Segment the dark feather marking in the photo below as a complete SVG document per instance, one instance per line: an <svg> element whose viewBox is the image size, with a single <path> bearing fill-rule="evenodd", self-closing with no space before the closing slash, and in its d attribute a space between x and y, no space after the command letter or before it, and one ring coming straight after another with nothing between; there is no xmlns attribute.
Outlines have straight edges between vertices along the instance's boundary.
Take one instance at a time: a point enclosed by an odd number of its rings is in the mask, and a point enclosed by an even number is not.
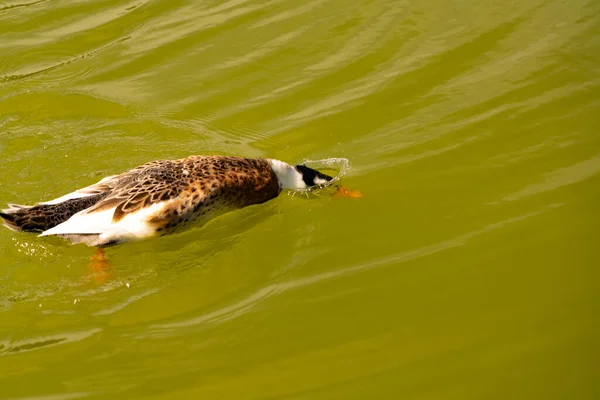
<svg viewBox="0 0 600 400"><path fill-rule="evenodd" d="M107 194L101 193L100 194L74 199L70 199L58 204L41 204L30 207L25 207L15 210L14 212L0 213L0 215L9 226L14 229L29 232L40 232L50 229L59 224L64 222L78 212L86 209L92 206L101 200Z"/></svg>

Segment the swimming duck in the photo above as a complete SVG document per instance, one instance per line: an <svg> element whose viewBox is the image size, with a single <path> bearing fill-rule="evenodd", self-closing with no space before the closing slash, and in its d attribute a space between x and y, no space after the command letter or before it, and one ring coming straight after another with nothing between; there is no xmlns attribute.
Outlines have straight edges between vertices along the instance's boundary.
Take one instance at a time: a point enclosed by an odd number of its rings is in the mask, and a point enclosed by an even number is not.
<svg viewBox="0 0 600 400"><path fill-rule="evenodd" d="M195 155L183 159L152 161L120 174L107 177L92 185L75 191L55 199L32 206L11 205L0 213L5 226L16 231L41 232L40 236L56 235L77 243L100 247L167 233L179 226L197 219L207 220L225 212L255 204L263 203L278 196L283 189L305 189L332 181L332 177L303 165L293 165L274 159L257 159L223 156L201 156Z"/></svg>

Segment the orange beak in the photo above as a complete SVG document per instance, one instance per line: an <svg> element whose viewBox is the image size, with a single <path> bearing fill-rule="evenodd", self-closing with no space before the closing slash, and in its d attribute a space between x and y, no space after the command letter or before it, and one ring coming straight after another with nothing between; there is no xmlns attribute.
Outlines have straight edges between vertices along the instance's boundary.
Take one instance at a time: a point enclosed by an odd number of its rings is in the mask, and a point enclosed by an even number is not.
<svg viewBox="0 0 600 400"><path fill-rule="evenodd" d="M339 197L356 198L354 199L363 197L363 193L357 190L354 190L339 186L333 196Z"/></svg>

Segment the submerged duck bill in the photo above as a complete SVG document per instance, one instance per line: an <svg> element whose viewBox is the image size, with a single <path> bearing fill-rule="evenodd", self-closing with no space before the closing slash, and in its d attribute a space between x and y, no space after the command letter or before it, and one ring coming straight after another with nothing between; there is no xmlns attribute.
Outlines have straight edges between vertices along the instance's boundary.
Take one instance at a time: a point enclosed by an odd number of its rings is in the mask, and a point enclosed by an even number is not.
<svg viewBox="0 0 600 400"><path fill-rule="evenodd" d="M356 198L354 199L363 197L363 193L357 190L350 189L342 186L339 186L333 195L333 196L337 197Z"/></svg>

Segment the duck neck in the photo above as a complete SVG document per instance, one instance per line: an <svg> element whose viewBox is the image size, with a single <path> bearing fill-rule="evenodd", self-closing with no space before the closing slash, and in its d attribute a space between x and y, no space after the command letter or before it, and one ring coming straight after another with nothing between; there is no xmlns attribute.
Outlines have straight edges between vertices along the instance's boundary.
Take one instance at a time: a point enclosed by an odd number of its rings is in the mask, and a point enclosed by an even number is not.
<svg viewBox="0 0 600 400"><path fill-rule="evenodd" d="M303 179L303 175L294 167L285 162L279 160L273 159L267 159L278 179L280 187L283 189L306 189L307 187Z"/></svg>

